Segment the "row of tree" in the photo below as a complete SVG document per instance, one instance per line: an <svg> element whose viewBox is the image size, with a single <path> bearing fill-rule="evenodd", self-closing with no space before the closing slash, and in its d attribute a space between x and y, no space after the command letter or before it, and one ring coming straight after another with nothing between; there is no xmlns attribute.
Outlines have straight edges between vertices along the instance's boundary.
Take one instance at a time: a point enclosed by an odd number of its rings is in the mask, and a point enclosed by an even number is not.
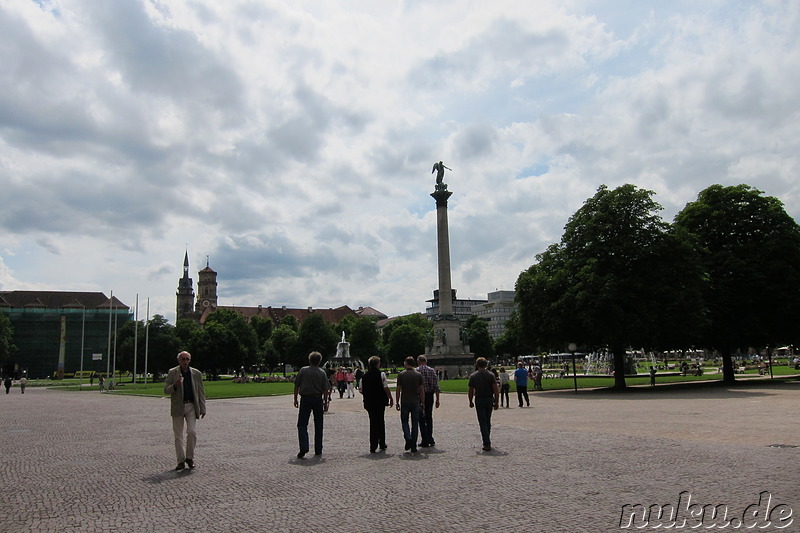
<svg viewBox="0 0 800 533"><path fill-rule="evenodd" d="M395 319L379 330L374 320L367 317L346 316L339 324L326 324L320 314L313 313L300 324L295 317L289 315L277 326L270 319L254 316L250 322L233 310L221 309L211 314L203 327L189 319L181 319L173 327L161 315L155 315L149 324L129 322L121 329L118 340L118 368L133 369L134 345L138 351L137 368L141 372L144 367L145 343L149 354L148 371L163 373L176 364L175 357L179 350L186 349L192 353L194 362L198 367L211 372L224 372L244 367L248 372L255 366L267 371L282 369L285 365L300 366L307 364L307 355L312 351L318 351L328 358L334 355L342 331L350 345L350 355L364 361L374 355L380 355L385 364L400 365L405 357L425 353L426 339L432 337L432 324L422 314L413 314ZM492 357L494 347L485 322L473 316L466 325L469 339L484 357Z"/></svg>
<svg viewBox="0 0 800 533"><path fill-rule="evenodd" d="M747 185L729 186L713 185L703 191L668 223L659 216L662 207L653 200L654 192L626 184L611 191L604 185L567 221L561 241L537 256L537 262L519 276L516 286L519 315L509 326L509 337L502 341L510 350L561 351L574 342L583 350L606 350L614 354L615 369L625 369L625 350L632 347L660 351L700 347L718 350L722 354L724 381L733 382L732 355L749 348L796 344L800 319L800 226L785 211L781 201ZM624 371L615 371L615 387L625 388Z"/></svg>

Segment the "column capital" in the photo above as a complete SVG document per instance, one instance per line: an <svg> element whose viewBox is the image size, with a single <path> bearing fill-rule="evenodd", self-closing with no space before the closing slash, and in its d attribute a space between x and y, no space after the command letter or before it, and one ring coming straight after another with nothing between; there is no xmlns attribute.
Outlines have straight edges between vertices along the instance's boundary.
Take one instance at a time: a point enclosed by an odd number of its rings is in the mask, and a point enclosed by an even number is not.
<svg viewBox="0 0 800 533"><path fill-rule="evenodd" d="M437 185L437 190L430 194L436 201L436 208L447 207L447 202L449 198L453 193L445 189L447 188L441 189Z"/></svg>

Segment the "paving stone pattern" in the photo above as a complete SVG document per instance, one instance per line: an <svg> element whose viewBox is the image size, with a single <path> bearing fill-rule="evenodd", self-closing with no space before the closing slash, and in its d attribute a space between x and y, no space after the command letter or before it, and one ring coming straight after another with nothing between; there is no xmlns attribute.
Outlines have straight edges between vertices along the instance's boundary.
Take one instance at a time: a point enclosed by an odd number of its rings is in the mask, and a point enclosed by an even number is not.
<svg viewBox="0 0 800 533"><path fill-rule="evenodd" d="M493 414L493 452L482 452L478 424L465 395L442 394L442 407L434 412L435 448L404 455L398 411L387 409L388 451L370 455L368 448L368 419L359 399L335 399L325 421L324 453L297 460L296 411L289 396L209 401L207 418L198 422L197 469L175 472L168 399L28 388L23 396L15 386L10 395L0 394L0 532L129 532L152 531L205 532L351 532L544 532L619 531L622 504L677 504L680 491L689 491L697 504L726 504L736 513L758 501L759 492L770 491L773 505L784 502L795 511L794 524L782 531L800 531L800 447L769 447L774 444L800 446L800 382L780 385L687 390L663 388L618 394L572 391L533 393L531 408L503 408Z"/></svg>

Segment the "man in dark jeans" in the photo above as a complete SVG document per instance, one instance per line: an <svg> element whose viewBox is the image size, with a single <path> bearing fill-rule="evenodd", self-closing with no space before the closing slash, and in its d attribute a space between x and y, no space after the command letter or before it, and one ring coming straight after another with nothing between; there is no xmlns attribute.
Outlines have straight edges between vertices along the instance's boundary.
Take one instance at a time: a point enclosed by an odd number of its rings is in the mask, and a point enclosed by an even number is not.
<svg viewBox="0 0 800 533"><path fill-rule="evenodd" d="M499 405L499 389L495 378L493 374L487 370L488 362L485 358L479 357L476 361L476 372L470 375L468 385L468 396L470 408L475 408L480 428L484 451L491 451L491 441L490 437L491 427L491 419L492 411L498 409Z"/></svg>
<svg viewBox="0 0 800 533"><path fill-rule="evenodd" d="M423 355L418 355L417 360L418 365L417 371L423 378L423 382L425 390L425 397L423 411L421 414L419 424L421 439L420 447L428 447L435 446L435 441L433 437L433 409L440 407L440 389L438 383L438 379L435 370L427 365L427 358Z"/></svg>
<svg viewBox="0 0 800 533"><path fill-rule="evenodd" d="M405 370L397 376L395 405L401 416L401 421L405 442L405 450L417 454L417 441L420 415L424 408L425 392L422 376L414 369L415 359L409 356L404 361Z"/></svg>
<svg viewBox="0 0 800 533"><path fill-rule="evenodd" d="M322 355L318 352L310 352L309 357L309 366L305 366L298 372L294 384L294 406L299 408L299 412L297 425L300 451L297 455L298 458L303 458L310 448L308 429L308 424L312 411L314 415L315 439L315 455L322 455L323 429L323 413L327 412L330 398L330 383L324 370L319 367ZM298 403L298 393L301 397Z"/></svg>

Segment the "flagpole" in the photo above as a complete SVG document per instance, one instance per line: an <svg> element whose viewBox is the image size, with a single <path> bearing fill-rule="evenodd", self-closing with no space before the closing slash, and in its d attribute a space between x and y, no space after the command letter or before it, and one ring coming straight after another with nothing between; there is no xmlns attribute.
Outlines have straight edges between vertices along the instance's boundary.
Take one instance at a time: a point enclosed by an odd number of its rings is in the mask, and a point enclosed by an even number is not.
<svg viewBox="0 0 800 533"><path fill-rule="evenodd" d="M113 289L110 294L111 294L109 301L109 312L108 335L107 362L106 380L111 378L109 378L111 355L111 336L112 320L113 298Z"/></svg>
<svg viewBox="0 0 800 533"><path fill-rule="evenodd" d="M145 387L147 384L148 363L149 337L149 325L150 321L149 300L149 296L147 299L146 314L146 318L145 343L145 350L144 373L144 381Z"/></svg>
<svg viewBox="0 0 800 533"><path fill-rule="evenodd" d="M138 354L138 294L137 292L135 302L135 321L134 344L134 350L133 373L133 383L135 386L136 382L137 358Z"/></svg>

